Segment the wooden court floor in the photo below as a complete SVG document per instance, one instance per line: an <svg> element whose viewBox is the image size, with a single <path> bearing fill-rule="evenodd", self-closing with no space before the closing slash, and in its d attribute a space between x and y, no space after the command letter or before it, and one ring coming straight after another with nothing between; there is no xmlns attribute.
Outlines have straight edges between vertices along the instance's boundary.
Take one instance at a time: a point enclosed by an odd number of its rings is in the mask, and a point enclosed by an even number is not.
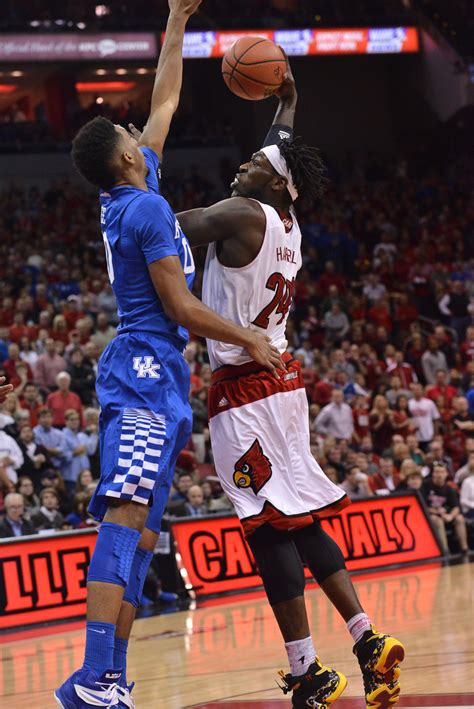
<svg viewBox="0 0 474 709"><path fill-rule="evenodd" d="M283 709L291 706L275 684L277 669L286 667L285 652L271 611L261 593L202 606L193 610L137 620L130 645L129 678L137 683L134 693L138 709ZM363 604L378 628L397 635L407 646L407 655L402 674L402 697L398 707L474 707L474 563L450 567L433 566L370 577L362 576L355 582ZM51 691L82 662L84 639L83 624L67 629L59 625L32 637L0 636L0 709L19 709L29 706L41 709L57 709ZM351 651L351 640L342 621L319 589L308 591L307 604L317 650L323 661L336 667L347 675L349 683L343 698L335 706L341 709L364 709L362 685L356 661Z"/></svg>

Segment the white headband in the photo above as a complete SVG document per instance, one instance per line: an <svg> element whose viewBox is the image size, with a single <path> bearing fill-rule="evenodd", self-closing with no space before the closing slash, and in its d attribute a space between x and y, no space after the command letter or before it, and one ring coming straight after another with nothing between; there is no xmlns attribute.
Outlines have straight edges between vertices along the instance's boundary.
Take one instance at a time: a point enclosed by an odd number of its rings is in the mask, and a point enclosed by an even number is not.
<svg viewBox="0 0 474 709"><path fill-rule="evenodd" d="M276 145L270 145L261 149L260 152L264 153L268 160L279 175L285 177L287 180L287 187L293 202L298 198L298 191L294 183L292 175L285 160L282 156L279 147Z"/></svg>

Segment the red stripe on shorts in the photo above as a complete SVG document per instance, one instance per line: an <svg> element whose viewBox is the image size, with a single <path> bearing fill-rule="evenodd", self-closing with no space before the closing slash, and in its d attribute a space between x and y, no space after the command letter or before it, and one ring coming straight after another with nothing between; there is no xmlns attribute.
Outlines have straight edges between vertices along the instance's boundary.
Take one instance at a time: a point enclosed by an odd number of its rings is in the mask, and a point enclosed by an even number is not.
<svg viewBox="0 0 474 709"><path fill-rule="evenodd" d="M267 522L277 529L284 531L289 531L301 528L312 524L314 520L334 515L351 504L351 500L345 494L339 500L318 510L312 510L307 513L303 513L296 515L286 515L271 504L270 502L266 501L262 510L259 514L246 518L240 520L246 537L252 534L258 527Z"/></svg>
<svg viewBox="0 0 474 709"><path fill-rule="evenodd" d="M305 387L300 362L294 359L290 354L285 352L282 356L287 368L286 370L279 370L280 379L276 379L269 370L264 369L254 361L238 366L224 366L213 372L212 377L212 384L209 390L208 403L209 417L211 418L224 411L257 401L282 392L294 391Z"/></svg>

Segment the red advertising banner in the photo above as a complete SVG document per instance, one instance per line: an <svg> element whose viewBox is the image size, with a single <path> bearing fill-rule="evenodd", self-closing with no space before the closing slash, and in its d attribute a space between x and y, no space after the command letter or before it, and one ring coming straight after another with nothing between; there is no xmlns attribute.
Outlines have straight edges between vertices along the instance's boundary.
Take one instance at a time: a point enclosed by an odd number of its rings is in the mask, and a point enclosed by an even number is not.
<svg viewBox="0 0 474 709"><path fill-rule="evenodd" d="M6 34L0 35L0 62L64 61L75 60L119 60L155 59L157 55L157 43L154 33L122 33L100 34L68 33L53 34Z"/></svg>
<svg viewBox="0 0 474 709"><path fill-rule="evenodd" d="M420 499L416 494L404 494L385 497L377 497L355 502L337 515L323 519L321 525L341 547L349 570L356 571L397 565L441 557L441 551ZM260 586L262 582L257 574L251 552L245 541L240 523L235 516L202 519L196 518L172 522L172 530L184 567L197 594L204 595L235 591Z"/></svg>
<svg viewBox="0 0 474 709"><path fill-rule="evenodd" d="M417 27L395 27L393 28L339 28L323 30L310 28L290 30L258 30L186 32L184 41L183 56L187 58L201 58L222 57L235 41L245 36L265 37L282 46L288 55L294 56L361 54L393 54L418 52L420 47Z"/></svg>
<svg viewBox="0 0 474 709"><path fill-rule="evenodd" d="M86 608L86 586L87 572L97 535L96 531L87 531L46 536L29 537L9 542L3 540L0 544L0 629L18 627L29 624L84 615Z"/></svg>

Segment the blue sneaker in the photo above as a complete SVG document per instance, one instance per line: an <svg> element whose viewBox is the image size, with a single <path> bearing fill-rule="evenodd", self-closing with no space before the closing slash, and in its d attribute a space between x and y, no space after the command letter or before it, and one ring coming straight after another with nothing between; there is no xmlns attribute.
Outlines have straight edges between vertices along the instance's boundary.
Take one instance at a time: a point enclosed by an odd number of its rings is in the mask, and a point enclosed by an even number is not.
<svg viewBox="0 0 474 709"><path fill-rule="evenodd" d="M118 683L122 675L121 671L108 670L99 677L93 670L81 669L74 673L55 691L54 695L57 702L64 709L86 709L90 707L129 707L134 705L120 703Z"/></svg>
<svg viewBox="0 0 474 709"><path fill-rule="evenodd" d="M119 699L119 702L116 709L135 709L135 702L133 697L131 693L134 686L134 682L129 685L123 686L117 685L117 695Z"/></svg>

